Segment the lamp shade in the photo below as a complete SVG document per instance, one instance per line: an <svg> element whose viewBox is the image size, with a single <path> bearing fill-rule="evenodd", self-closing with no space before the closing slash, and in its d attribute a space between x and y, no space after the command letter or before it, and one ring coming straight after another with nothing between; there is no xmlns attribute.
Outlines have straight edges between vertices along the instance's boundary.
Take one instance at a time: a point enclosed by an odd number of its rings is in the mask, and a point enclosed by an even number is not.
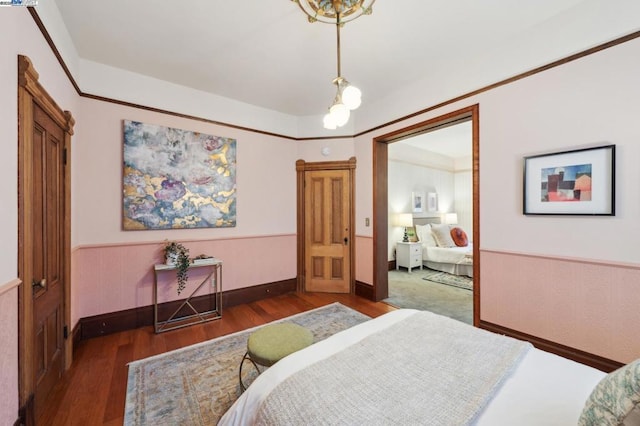
<svg viewBox="0 0 640 426"><path fill-rule="evenodd" d="M350 110L342 103L336 103L330 108L329 113L334 119L337 126L340 127L347 123L349 119L350 115Z"/></svg>
<svg viewBox="0 0 640 426"><path fill-rule="evenodd" d="M457 224L458 222L458 220L457 213L446 213L444 219L444 223L447 224Z"/></svg>
<svg viewBox="0 0 640 426"><path fill-rule="evenodd" d="M346 107L351 110L357 109L361 103L361 91L357 87L347 84L342 93L342 100Z"/></svg>
<svg viewBox="0 0 640 426"><path fill-rule="evenodd" d="M394 226L405 227L409 227L413 226L413 215L410 213L399 213L394 216L393 222L392 222Z"/></svg>
<svg viewBox="0 0 640 426"><path fill-rule="evenodd" d="M337 124L334 116L329 113L328 113L324 116L323 123L325 128L328 129L333 130L337 128Z"/></svg>

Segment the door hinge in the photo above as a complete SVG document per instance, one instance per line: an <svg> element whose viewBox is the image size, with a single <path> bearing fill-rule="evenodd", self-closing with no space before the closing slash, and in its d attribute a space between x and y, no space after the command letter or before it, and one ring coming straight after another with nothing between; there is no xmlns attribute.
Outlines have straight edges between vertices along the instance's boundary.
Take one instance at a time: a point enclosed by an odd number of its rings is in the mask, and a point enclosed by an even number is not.
<svg viewBox="0 0 640 426"><path fill-rule="evenodd" d="M65 325L63 328L63 335L64 339L67 339L68 337L68 326Z"/></svg>
<svg viewBox="0 0 640 426"><path fill-rule="evenodd" d="M63 151L63 165L67 165L67 148L64 148Z"/></svg>

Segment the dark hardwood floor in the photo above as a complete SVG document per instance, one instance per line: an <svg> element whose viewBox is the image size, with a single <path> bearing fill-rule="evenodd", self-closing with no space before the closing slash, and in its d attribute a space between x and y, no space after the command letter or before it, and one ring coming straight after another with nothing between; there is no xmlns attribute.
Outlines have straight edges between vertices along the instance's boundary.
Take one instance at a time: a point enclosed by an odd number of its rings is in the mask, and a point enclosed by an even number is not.
<svg viewBox="0 0 640 426"><path fill-rule="evenodd" d="M319 293L292 293L225 309L220 320L155 335L151 326L82 341L75 350L73 365L65 374L46 403L42 416L38 419L38 425L122 425L123 420L127 380L127 363L133 361L252 327L338 301L373 318L395 309L384 303L376 303L354 295Z"/></svg>

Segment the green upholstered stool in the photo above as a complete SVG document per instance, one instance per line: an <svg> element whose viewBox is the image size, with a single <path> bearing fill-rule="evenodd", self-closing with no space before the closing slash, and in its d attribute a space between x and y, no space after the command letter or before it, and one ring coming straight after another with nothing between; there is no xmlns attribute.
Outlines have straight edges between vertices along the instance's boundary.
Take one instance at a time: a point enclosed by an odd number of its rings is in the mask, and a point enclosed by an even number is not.
<svg viewBox="0 0 640 426"><path fill-rule="evenodd" d="M267 325L254 332L249 336L247 344L247 350L241 362L239 370L239 379L240 385L243 391L246 389L242 380L242 370L245 360L249 360L254 366L256 370L260 373L259 365L265 367L269 367L288 355L306 347L313 343L313 335L310 331L303 327L292 323L284 323Z"/></svg>

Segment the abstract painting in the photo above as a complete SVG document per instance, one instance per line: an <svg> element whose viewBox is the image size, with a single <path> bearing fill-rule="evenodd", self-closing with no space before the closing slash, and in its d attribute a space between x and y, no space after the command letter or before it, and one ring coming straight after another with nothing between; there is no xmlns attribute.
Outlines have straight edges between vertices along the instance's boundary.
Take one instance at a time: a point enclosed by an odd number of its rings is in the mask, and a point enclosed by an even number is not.
<svg viewBox="0 0 640 426"><path fill-rule="evenodd" d="M591 184L592 164L583 164L581 165L572 165L561 167L542 168L541 172L541 202L591 201Z"/></svg>
<svg viewBox="0 0 640 426"><path fill-rule="evenodd" d="M236 227L236 140L185 130L124 120L123 217L123 229L129 230L174 229L222 227Z"/></svg>
<svg viewBox="0 0 640 426"><path fill-rule="evenodd" d="M525 157L524 178L524 214L615 215L615 145L603 146Z"/></svg>

